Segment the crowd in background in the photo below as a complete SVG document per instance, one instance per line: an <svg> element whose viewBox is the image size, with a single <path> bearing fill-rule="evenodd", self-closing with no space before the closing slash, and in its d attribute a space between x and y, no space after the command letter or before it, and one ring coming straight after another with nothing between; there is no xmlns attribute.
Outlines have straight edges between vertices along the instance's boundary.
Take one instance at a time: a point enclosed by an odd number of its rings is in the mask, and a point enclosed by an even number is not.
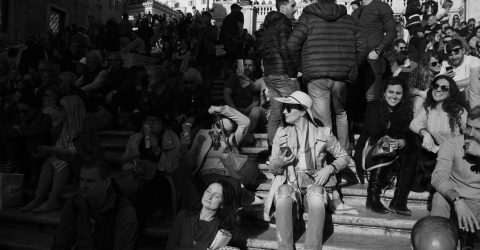
<svg viewBox="0 0 480 250"><path fill-rule="evenodd" d="M105 235L85 236L89 241L84 246L99 244L101 238L110 237L114 243L103 243L99 249L132 249L135 245L137 231L141 234L149 218L158 210L169 210L171 182L179 190L182 210L178 215L167 248L209 246L220 227L233 231L234 209L264 201L245 188L248 181L227 177L222 155L227 151L238 152L238 147L255 145L254 133L268 133L269 152L274 142L274 137L286 111L274 98L288 96L296 89L309 94L313 102L312 111L318 125L332 127L340 144L354 161L361 183L368 176L368 208L378 213L394 212L408 216L407 199L409 192L430 191L428 211L447 218L447 201L468 200L473 217L480 215L478 197L474 198L480 188L479 177L469 177L454 181L458 192L453 195L446 186L454 156L440 155L463 150L463 134L471 135L472 127L467 121L480 117L475 107L480 104L480 27L475 19L462 20L460 16L449 14L453 2L446 0L442 6L431 0L420 5L419 0L408 0L405 16L395 19L389 6L377 0L351 3L355 10L350 18L344 7L335 4L338 17L321 17L335 23L346 15L353 28L361 22L370 22L371 3L385 9L381 30L381 42L375 41L377 34L364 27L352 31L353 47L342 50L342 57L333 64L326 63L334 40L321 44L309 41L309 36L321 39L323 29L309 26L309 18L326 0L321 0L306 7L299 21L292 25L281 18L293 19L296 1L276 1L277 10L269 13L260 29L250 34L243 27L242 6L232 4L230 13L219 28L209 12L173 16L140 14L132 22L126 13L121 20L110 19L104 24L89 15L87 26L72 24L59 31L29 37L23 46L4 49L0 59L0 164L24 175L25 198L31 200L20 210L40 213L61 209L64 205L63 195L68 189L88 193L83 199L76 196L65 205L62 222L67 221L78 212L91 209L84 200L95 201L101 193L105 202L98 205L117 215L128 230L116 229L112 221L102 217ZM134 131L119 162L109 162L100 145L100 130L121 130ZM379 143L386 143L396 154L392 161L378 162L365 156L366 146L374 147ZM120 173L132 169L136 175L144 175L138 189L130 193ZM69 226L62 224L55 246L63 250L75 241ZM388 209L378 198L382 190L395 184L391 178L397 176L395 196ZM214 88L219 80L224 87L220 98L214 99ZM201 236L189 231L194 224L203 230ZM291 91L285 92L277 85L286 81ZM327 99L319 86L330 86ZM353 134L359 133L360 138L354 146ZM478 227L471 232L479 231L478 221L470 221ZM109 177L112 171L116 173L111 183ZM275 33L276 28L291 31ZM305 54L305 47L316 53ZM90 172L98 169L98 176ZM81 230L90 230L84 224ZM196 225L199 218L204 224Z"/></svg>

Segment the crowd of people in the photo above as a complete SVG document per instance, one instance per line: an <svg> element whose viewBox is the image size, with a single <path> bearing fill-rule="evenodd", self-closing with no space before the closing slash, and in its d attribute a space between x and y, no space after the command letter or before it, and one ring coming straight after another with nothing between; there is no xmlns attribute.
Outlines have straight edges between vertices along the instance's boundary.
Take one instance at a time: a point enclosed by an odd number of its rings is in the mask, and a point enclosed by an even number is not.
<svg viewBox="0 0 480 250"><path fill-rule="evenodd" d="M341 200L341 171L354 161L359 182L367 184L366 208L376 213L394 213L411 217L407 202L410 191L430 193L427 208L432 216L419 221L412 232L412 249L431 249L440 239L448 249L455 249L460 233L463 247L471 247L480 229L480 88L480 27L473 18L463 22L460 16L449 13L453 3L445 0L441 6L435 1L408 0L404 17L396 18L389 5L379 0L352 1L353 14L347 14L347 7L332 0L318 0L305 7L299 19L295 20L296 0L276 0L276 9L268 13L260 29L250 35L244 27L242 7L235 2L220 27L216 26L210 11L176 16L140 14L132 21L126 13L118 23L113 17L103 24L90 15L86 26L72 24L55 33L29 37L23 46L7 48L0 58L0 163L4 169L23 174L26 203L20 211L40 213L64 209L52 249L69 249L74 246L84 249L135 249L149 219L160 211L167 211L177 198L172 189L178 191L181 211L177 215L166 249L210 249L220 229L234 233L237 207L264 204L263 221L275 220L279 249L295 249L293 234L297 220L307 222L305 244L307 249L321 249L326 213L356 212ZM269 172L274 176L268 196L264 199L256 196L251 186L259 174L258 168L239 154L239 147L255 145L254 133L267 133ZM105 156L98 137L101 130L133 130L121 159L113 160ZM215 79L221 79L224 87L222 100L213 100ZM381 192L395 186L394 196L387 208L382 202ZM76 194L65 202L65 193L69 190ZM139 63L143 57L154 63ZM361 134L354 144L353 133Z"/></svg>

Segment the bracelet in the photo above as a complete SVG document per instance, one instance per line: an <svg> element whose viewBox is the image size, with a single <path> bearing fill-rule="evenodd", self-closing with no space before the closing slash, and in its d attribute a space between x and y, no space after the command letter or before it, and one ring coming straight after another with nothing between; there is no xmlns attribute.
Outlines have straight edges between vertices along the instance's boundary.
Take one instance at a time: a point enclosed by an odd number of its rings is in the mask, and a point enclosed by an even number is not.
<svg viewBox="0 0 480 250"><path fill-rule="evenodd" d="M460 196L456 197L455 197L452 202L455 203L457 201L465 199L464 198Z"/></svg>

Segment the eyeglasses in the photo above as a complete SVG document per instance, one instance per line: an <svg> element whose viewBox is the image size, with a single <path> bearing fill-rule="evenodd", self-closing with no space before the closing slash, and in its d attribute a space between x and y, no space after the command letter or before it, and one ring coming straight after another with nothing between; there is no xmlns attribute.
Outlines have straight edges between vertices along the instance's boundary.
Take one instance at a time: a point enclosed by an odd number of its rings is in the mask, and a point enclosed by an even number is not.
<svg viewBox="0 0 480 250"><path fill-rule="evenodd" d="M433 62L432 62L429 64L433 67L435 67L439 65L439 62L437 61Z"/></svg>
<svg viewBox="0 0 480 250"><path fill-rule="evenodd" d="M436 83L434 83L431 85L432 89L433 89L438 91L439 87L441 91L444 92L449 92L450 89L449 86L445 85L440 85Z"/></svg>
<svg viewBox="0 0 480 250"><path fill-rule="evenodd" d="M399 47L400 50L405 51L406 49L406 47Z"/></svg>
<svg viewBox="0 0 480 250"><path fill-rule="evenodd" d="M458 55L462 49L461 47L457 47L450 50L447 50L448 55L451 55L452 53L452 52L456 55Z"/></svg>
<svg viewBox="0 0 480 250"><path fill-rule="evenodd" d="M284 109L289 113L293 110L291 109L304 110L303 106L302 106L298 104L286 104L285 106L284 104Z"/></svg>

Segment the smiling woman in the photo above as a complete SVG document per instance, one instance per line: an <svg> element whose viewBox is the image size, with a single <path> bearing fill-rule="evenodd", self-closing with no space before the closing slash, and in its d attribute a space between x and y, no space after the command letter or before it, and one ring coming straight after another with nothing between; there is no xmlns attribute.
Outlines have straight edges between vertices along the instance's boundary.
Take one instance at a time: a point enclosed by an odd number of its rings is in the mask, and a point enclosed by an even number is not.
<svg viewBox="0 0 480 250"><path fill-rule="evenodd" d="M367 191L368 193L366 205L368 209L378 213L388 213L388 209L381 203L379 195L382 189L392 183L385 183L389 178L391 166L399 165L398 178L398 183L394 197L389 207L393 211L405 215L411 215L411 211L407 208L406 203L410 187L411 181L415 172L410 170L415 167L414 159L411 163L411 147L409 147L408 125L412 117L412 106L408 88L402 80L394 78L387 83L383 97L379 100L370 103L367 107L364 119L364 129L356 145L354 158L357 168L357 173L364 173L362 167L370 172L370 177ZM381 156L375 155L375 150L378 146L379 142L382 142L382 148L387 148L388 155Z"/></svg>

